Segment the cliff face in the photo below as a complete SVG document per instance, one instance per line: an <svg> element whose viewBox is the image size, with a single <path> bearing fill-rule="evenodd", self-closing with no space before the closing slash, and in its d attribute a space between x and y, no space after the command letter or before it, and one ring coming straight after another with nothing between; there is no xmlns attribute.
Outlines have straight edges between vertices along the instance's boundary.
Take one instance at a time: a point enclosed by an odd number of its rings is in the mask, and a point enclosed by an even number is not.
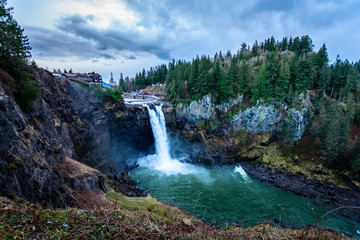
<svg viewBox="0 0 360 240"><path fill-rule="evenodd" d="M108 102L105 107L111 123L109 126L110 130L111 144L111 148L118 165L122 171L127 171L135 167L136 162L135 161L137 158L150 152L154 152L154 146L153 148L154 140L152 130L150 124L149 116L146 107L134 105L119 104L115 102Z"/></svg>
<svg viewBox="0 0 360 240"><path fill-rule="evenodd" d="M74 145L69 134L73 131L71 124L74 113L71 106L71 102L65 95L65 89L44 71L35 69L31 69L37 83L41 90L42 98L35 103L33 111L25 113L19 108L15 102L14 98L8 95L1 88L0 107L1 105L0 120L1 124L0 175L0 187L1 195L6 196L18 196L36 202L41 202L54 207L64 207L72 200L72 196L64 184L57 170L57 166L63 159L67 155L71 156L74 155Z"/></svg>
<svg viewBox="0 0 360 240"><path fill-rule="evenodd" d="M228 103L220 105L212 104L210 96L205 96L203 99L193 102L188 106L179 105L174 109L168 107L166 112L167 125L171 131L176 132L187 140L201 146L209 154L199 157L193 161L205 165L232 164L243 159L249 159L251 160L259 158L269 144L277 139L278 135L282 130L282 123L287 122L292 127L294 141L301 139L302 136L311 120L311 114L308 109L311 106L307 105L298 110L293 108L289 109L285 104L276 107L270 104L259 104L250 108L247 103L244 103L242 96L232 100Z"/></svg>
<svg viewBox="0 0 360 240"><path fill-rule="evenodd" d="M111 148L110 118L107 114L104 100L99 100L88 89L80 87L77 83L54 79L50 72L30 66L28 70L34 76L34 80L41 91L41 98L35 102L33 111L24 112L19 108L11 94L0 87L0 196L13 197L18 196L33 202L38 202L51 207L64 207L70 204L78 204L72 193L78 188L104 190L104 177L102 173L95 171L83 178L69 180L64 173L59 171L64 163L65 159L72 159L97 169L104 173L114 174L120 172ZM134 183L126 179L127 184L133 187Z"/></svg>
<svg viewBox="0 0 360 240"><path fill-rule="evenodd" d="M74 113L72 125L73 125L75 132L71 134L73 142L76 143L74 148L76 157L84 163L105 173L116 173L120 170L117 165L111 149L111 138L110 134L111 118L107 114L105 107L105 101L97 97L90 91L74 82L72 82L66 86L67 94L71 100ZM117 104L122 105L124 103L120 100L115 102Z"/></svg>

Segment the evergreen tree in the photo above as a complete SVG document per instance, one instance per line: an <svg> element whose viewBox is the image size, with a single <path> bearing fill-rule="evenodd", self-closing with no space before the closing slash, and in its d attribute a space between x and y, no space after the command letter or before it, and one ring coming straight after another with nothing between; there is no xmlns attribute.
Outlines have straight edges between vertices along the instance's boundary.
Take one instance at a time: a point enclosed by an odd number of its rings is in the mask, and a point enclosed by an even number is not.
<svg viewBox="0 0 360 240"><path fill-rule="evenodd" d="M288 46L288 37L284 37L281 42L280 47L281 51L283 51L287 50Z"/></svg>
<svg viewBox="0 0 360 240"><path fill-rule="evenodd" d="M13 57L17 57L21 59L25 59L31 55L30 52L31 48L27 36L23 35L24 30L18 25L16 20L13 18L12 13L13 8L6 8L7 2L6 0L1 0L0 3L0 59L5 61L4 62L0 61L0 64L7 64Z"/></svg>
<svg viewBox="0 0 360 240"><path fill-rule="evenodd" d="M325 83L319 83L324 66L328 66L328 62L329 62L328 56L327 49L325 44L324 43L320 49L319 49L318 53L314 55L313 67L314 69L314 85L315 89L319 89L319 87L321 84L323 88L324 84ZM323 90L325 90L324 87ZM324 80L323 78L322 81Z"/></svg>
<svg viewBox="0 0 360 240"><path fill-rule="evenodd" d="M304 35L306 36L302 36L300 42L300 46L299 53L303 54L309 52L311 52L312 51L314 46L311 39L308 35Z"/></svg>
<svg viewBox="0 0 360 240"><path fill-rule="evenodd" d="M244 62L243 61L240 65L239 70L239 92L243 94L245 99L248 99L250 96L250 86L249 88L250 83L252 80L252 74L250 65Z"/></svg>
<svg viewBox="0 0 360 240"><path fill-rule="evenodd" d="M309 60L304 57L302 57L298 59L296 66L295 72L296 74L294 82L295 86L295 90L301 92L312 89L313 88L312 77L312 69Z"/></svg>
<svg viewBox="0 0 360 240"><path fill-rule="evenodd" d="M325 113L322 114L325 115L322 126L323 145L323 149L322 151L327 158L326 165L329 166L333 165L335 162L337 160L344 156L348 150L348 142L350 130L350 122L347 114L343 112L341 108L337 102L330 102L328 106L325 109Z"/></svg>
<svg viewBox="0 0 360 240"><path fill-rule="evenodd" d="M129 93L132 89L132 88L130 84L130 80L128 76L125 78L125 86L124 90L128 91Z"/></svg>
<svg viewBox="0 0 360 240"><path fill-rule="evenodd" d="M32 109L34 103L41 95L40 91L36 85L29 73L26 66L27 64L27 58L31 56L30 52L31 48L27 36L23 36L23 30L12 16L12 8L6 8L7 2L6 0L0 0L0 68L10 74L15 81L11 80L4 82L4 78L0 78L0 85L7 86L9 87L4 87L4 90L11 89L8 94L14 96L17 103L23 111Z"/></svg>
<svg viewBox="0 0 360 240"><path fill-rule="evenodd" d="M266 76L268 83L268 91L271 97L275 96L274 92L274 88L278 79L279 79L280 73L280 66L278 53L275 50L271 55L266 66L267 66L266 70L267 76Z"/></svg>
<svg viewBox="0 0 360 240"><path fill-rule="evenodd" d="M237 62L236 58L233 58L231 61L230 66L227 73L228 83L230 87L230 91L229 93L231 97L235 97L236 95L240 90L240 82L239 84L240 78L240 70L238 66L237 67Z"/></svg>
<svg viewBox="0 0 360 240"><path fill-rule="evenodd" d="M140 87L143 88L147 86L148 85L147 80L146 71L147 70L143 69L141 75L141 83Z"/></svg>
<svg viewBox="0 0 360 240"><path fill-rule="evenodd" d="M199 77L199 66L200 60L198 56L193 60L191 70L191 77L188 85L189 89L189 94L192 96L198 96L199 94L199 82L200 84Z"/></svg>
<svg viewBox="0 0 360 240"><path fill-rule="evenodd" d="M280 71L279 78L275 86L274 91L274 95L277 100L279 100L284 101L289 91L290 85L290 80L291 76L289 63L287 62L286 62L281 66Z"/></svg>
<svg viewBox="0 0 360 240"><path fill-rule="evenodd" d="M338 55L336 61L331 67L331 80L330 84L331 86L331 90L330 97L334 98L339 99L344 96L344 89L351 69L351 65L348 60L342 61Z"/></svg>
<svg viewBox="0 0 360 240"><path fill-rule="evenodd" d="M280 134L281 145L284 153L287 154L288 154L290 150L294 147L295 143L295 124L293 120L291 114L288 118L284 119L281 123L281 136Z"/></svg>
<svg viewBox="0 0 360 240"><path fill-rule="evenodd" d="M216 102L220 103L225 102L228 100L229 100L229 88L228 90L229 85L228 85L226 77L225 78L224 73L220 66L220 61L217 61L215 65L214 71L213 74L213 85L217 87L216 88L212 88L211 91L212 96L214 97Z"/></svg>
<svg viewBox="0 0 360 240"><path fill-rule="evenodd" d="M209 93L214 86L212 85L212 81L211 77L210 72L212 65L211 61L208 57L204 56L202 56L200 60L199 67L199 84L195 86L197 87L201 90L199 92L201 97Z"/></svg>
<svg viewBox="0 0 360 240"><path fill-rule="evenodd" d="M226 54L226 59L231 59L232 57L231 51L229 49Z"/></svg>
<svg viewBox="0 0 360 240"><path fill-rule="evenodd" d="M113 78L113 74L114 73L110 72L110 78L109 83L112 85L116 84L115 83Z"/></svg>
<svg viewBox="0 0 360 240"><path fill-rule="evenodd" d="M350 168L352 172L360 174L360 138L358 138L357 142L354 149L352 153L350 165Z"/></svg>
<svg viewBox="0 0 360 240"><path fill-rule="evenodd" d="M329 90L329 86L331 77L331 71L328 65L326 64L324 64L321 69L320 72L319 78L317 84L317 89L319 89L319 96L322 97L323 93Z"/></svg>
<svg viewBox="0 0 360 240"><path fill-rule="evenodd" d="M258 56L260 48L258 43L256 40L252 47L251 52L252 56L254 57Z"/></svg>
<svg viewBox="0 0 360 240"><path fill-rule="evenodd" d="M344 99L348 99L351 93L355 93L357 86L357 85L359 81L359 75L356 69L353 67L350 71L347 77L346 83L344 91Z"/></svg>
<svg viewBox="0 0 360 240"><path fill-rule="evenodd" d="M255 79L254 84L251 91L252 97L252 102L255 103L261 98L262 98L266 101L267 101L271 98L270 97L268 90L268 86L269 84L267 78L267 73L266 71L267 67L265 63L261 66L261 67Z"/></svg>
<svg viewBox="0 0 360 240"><path fill-rule="evenodd" d="M289 46L289 50L293 51L294 52L298 55L302 54L301 53L301 42L300 37L295 37L293 40L292 44Z"/></svg>
<svg viewBox="0 0 360 240"><path fill-rule="evenodd" d="M122 90L126 92L127 91L128 91L127 87L126 86L125 81L123 77L123 75L124 74L120 73L119 85L122 89Z"/></svg>

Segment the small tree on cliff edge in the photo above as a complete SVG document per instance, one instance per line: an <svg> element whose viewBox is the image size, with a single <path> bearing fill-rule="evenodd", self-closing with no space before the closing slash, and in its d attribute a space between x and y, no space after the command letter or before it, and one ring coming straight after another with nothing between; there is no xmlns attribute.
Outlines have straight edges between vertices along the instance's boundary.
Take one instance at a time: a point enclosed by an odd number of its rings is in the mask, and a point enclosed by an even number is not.
<svg viewBox="0 0 360 240"><path fill-rule="evenodd" d="M24 29L21 28L13 17L11 12L14 8L6 8L7 0L0 0L0 54L1 58L6 58L8 61L10 57L19 57L24 59L30 56L30 52L31 48L27 36L24 36L23 33Z"/></svg>
<svg viewBox="0 0 360 240"><path fill-rule="evenodd" d="M0 67L9 73L15 79L15 83L9 82L3 83L10 85L14 84L15 88L13 93L17 103L23 110L32 109L34 101L40 97L40 90L35 85L26 69L26 58L31 56L30 52L31 48L27 36L23 36L23 30L12 16L12 8L6 8L7 2L6 0L0 0Z"/></svg>

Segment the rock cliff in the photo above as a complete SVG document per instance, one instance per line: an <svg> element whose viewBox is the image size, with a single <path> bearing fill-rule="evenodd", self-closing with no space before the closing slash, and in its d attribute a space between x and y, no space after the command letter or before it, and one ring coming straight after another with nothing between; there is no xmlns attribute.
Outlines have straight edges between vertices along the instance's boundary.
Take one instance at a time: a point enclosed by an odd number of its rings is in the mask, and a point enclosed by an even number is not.
<svg viewBox="0 0 360 240"><path fill-rule="evenodd" d="M205 165L232 164L243 159L249 159L253 160L262 156L264 150L269 144L277 139L282 130L282 122L291 122L293 133L293 137L295 141L300 140L311 120L311 114L308 109L311 105L300 105L300 110L293 108L290 109L285 103L271 104L258 104L252 107L243 102L242 95L226 104L218 105L211 103L211 96L208 95L198 101L193 102L188 106L179 104L170 115L171 109L164 112L167 114L167 125L171 131L176 132L187 140L194 143L200 144L208 154L199 158L199 161L193 160Z"/></svg>
<svg viewBox="0 0 360 240"><path fill-rule="evenodd" d="M11 91L6 91L1 87L5 85L0 83L0 196L19 197L51 207L63 207L77 203L72 193L77 187L82 186L86 189L95 189L102 185L104 180L100 172L86 177L72 178L70 184L68 178L59 170L66 159L73 159L86 164L103 172L111 175L119 172L111 146L111 136L109 124L109 117L106 113L105 101L97 98L87 89L81 87L76 83L63 80L56 80L48 71L34 67L28 67L34 81L41 91L41 98L35 102L33 110L24 112L19 108L11 94ZM128 181L130 186L136 183ZM2 82L7 80L0 78Z"/></svg>

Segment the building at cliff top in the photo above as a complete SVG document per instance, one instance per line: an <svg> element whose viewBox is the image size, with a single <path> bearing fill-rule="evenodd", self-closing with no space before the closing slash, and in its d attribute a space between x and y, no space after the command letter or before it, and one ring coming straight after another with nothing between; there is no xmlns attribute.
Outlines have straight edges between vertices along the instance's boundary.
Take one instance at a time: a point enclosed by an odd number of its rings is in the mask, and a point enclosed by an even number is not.
<svg viewBox="0 0 360 240"><path fill-rule="evenodd" d="M102 85L102 77L100 74L93 72L89 73L53 73L53 76L57 77L64 78L71 80L79 80L90 83L91 84L97 84ZM63 77L60 77L61 76Z"/></svg>

